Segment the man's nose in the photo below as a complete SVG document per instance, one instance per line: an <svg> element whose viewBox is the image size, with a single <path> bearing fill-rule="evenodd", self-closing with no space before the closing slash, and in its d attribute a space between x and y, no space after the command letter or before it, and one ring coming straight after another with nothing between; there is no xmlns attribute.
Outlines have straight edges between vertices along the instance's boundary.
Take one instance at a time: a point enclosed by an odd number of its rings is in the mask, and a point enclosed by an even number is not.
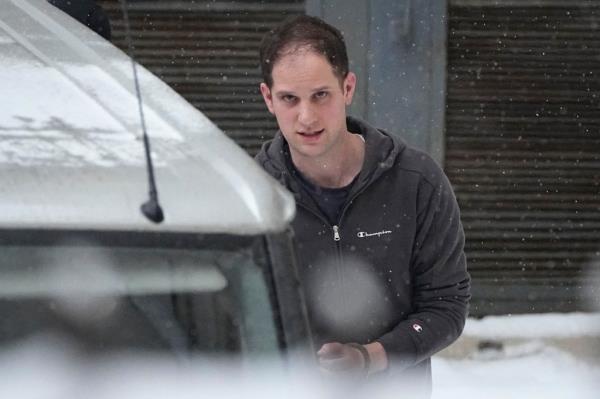
<svg viewBox="0 0 600 399"><path fill-rule="evenodd" d="M298 117L298 121L303 128L311 128L316 124L317 120L317 115L313 107L309 104L301 105Z"/></svg>

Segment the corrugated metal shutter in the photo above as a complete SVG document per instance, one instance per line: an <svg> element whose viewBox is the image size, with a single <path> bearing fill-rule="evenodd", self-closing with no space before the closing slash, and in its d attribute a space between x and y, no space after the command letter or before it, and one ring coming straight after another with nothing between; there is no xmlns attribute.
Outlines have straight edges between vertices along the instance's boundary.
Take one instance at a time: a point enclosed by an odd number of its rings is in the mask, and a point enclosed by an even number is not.
<svg viewBox="0 0 600 399"><path fill-rule="evenodd" d="M523 0L519 1L451 0L449 10L448 59L447 138L446 171L455 188L460 205L467 238L467 253L474 282L474 298L472 309L474 314L517 312L570 311L588 309L590 305L584 297L597 297L600 280L600 54L600 1Z"/></svg>
<svg viewBox="0 0 600 399"><path fill-rule="evenodd" d="M258 59L258 49L262 35L290 14L304 13L304 0L259 1L208 1L186 0L172 1L150 0L128 0L135 54L138 61L162 79L206 115L239 144L252 154L257 152L262 142L273 135L277 128L274 118L268 113L258 89L261 80ZM116 0L97 1L109 15L111 21L113 42L126 51L126 44L120 2Z"/></svg>

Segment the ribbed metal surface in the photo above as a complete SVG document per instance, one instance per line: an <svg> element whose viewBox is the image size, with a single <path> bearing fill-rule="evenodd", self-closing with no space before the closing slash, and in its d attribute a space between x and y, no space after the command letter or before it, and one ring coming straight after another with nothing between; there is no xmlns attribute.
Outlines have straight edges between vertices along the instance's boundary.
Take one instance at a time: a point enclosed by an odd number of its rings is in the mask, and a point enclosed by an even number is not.
<svg viewBox="0 0 600 399"><path fill-rule="evenodd" d="M512 1L450 0L448 44L448 90L446 124L446 171L455 188L460 205L467 238L467 253L474 286L473 314L580 310L590 308L585 298L598 294L600 272L600 1Z"/></svg>
<svg viewBox="0 0 600 399"><path fill-rule="evenodd" d="M268 113L259 92L260 75L258 57L258 48L263 34L289 15L304 13L304 2L300 0L276 1L164 1L156 0L136 1L128 0L128 7L136 58L139 62L161 78L196 107L203 112L232 138L252 154L257 152L262 142L273 135L277 128L274 118ZM116 0L103 0L98 2L110 16L114 43L126 51L126 44L120 2Z"/></svg>

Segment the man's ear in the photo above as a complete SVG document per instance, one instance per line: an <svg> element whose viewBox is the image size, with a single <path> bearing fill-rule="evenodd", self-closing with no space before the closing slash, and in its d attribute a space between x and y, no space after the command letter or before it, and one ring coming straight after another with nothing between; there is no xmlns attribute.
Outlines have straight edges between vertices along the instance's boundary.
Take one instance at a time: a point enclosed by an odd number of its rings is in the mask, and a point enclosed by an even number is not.
<svg viewBox="0 0 600 399"><path fill-rule="evenodd" d="M346 105L350 105L355 91L356 85L356 76L353 72L349 72L343 82L343 86L345 102Z"/></svg>
<svg viewBox="0 0 600 399"><path fill-rule="evenodd" d="M260 90L266 105L270 113L274 114L273 103L272 95L271 91L267 85L267 84L263 82L263 83L260 84Z"/></svg>

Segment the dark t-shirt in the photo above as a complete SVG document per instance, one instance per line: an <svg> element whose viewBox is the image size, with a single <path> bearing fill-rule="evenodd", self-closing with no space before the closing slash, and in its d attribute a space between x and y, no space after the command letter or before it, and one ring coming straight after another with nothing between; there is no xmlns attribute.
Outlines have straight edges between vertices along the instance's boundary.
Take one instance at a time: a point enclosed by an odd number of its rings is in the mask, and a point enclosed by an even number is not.
<svg viewBox="0 0 600 399"><path fill-rule="evenodd" d="M308 180L294 165L288 152L286 154L287 160L289 167L298 177L300 182L315 202L319 208L327 217L329 222L333 225L337 225L344 205L353 185L357 181L358 173L351 183L344 187L338 188L326 188L316 185Z"/></svg>
<svg viewBox="0 0 600 399"><path fill-rule="evenodd" d="M313 199L326 216L332 225L338 225L343 206L357 178L356 176L351 183L344 187L338 188L325 188L315 185L309 181L298 171L297 172L300 180Z"/></svg>

